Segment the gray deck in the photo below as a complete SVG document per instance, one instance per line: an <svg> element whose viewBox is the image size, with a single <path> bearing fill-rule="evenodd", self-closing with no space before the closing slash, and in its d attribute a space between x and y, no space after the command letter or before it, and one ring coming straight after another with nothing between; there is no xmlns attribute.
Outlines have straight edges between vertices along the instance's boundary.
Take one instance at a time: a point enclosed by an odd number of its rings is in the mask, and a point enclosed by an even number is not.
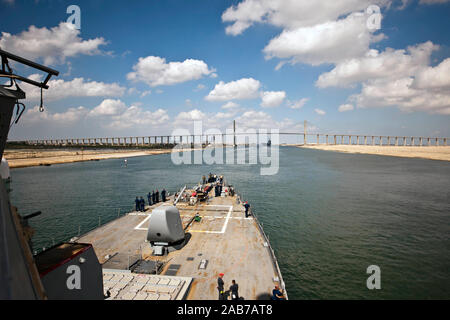
<svg viewBox="0 0 450 320"><path fill-rule="evenodd" d="M199 222L193 222L186 231L192 236L186 246L180 250L172 252L164 257L156 257L151 255L150 245L145 241L147 231L149 215L152 209L163 204L154 205L145 213L139 213L133 212L92 231L77 240L81 243L92 243L100 263L107 261L107 255L113 256L118 254L122 257L141 255L146 260L159 260L166 263L160 275L193 278L188 294L186 299L205 300L214 300L218 298L217 279L219 273L224 273L225 290L229 288L233 279L239 284L239 294L247 300L265 299L278 281L278 274L273 262L270 250L253 217L244 218L244 209L242 205L236 203L236 197L224 197L210 197L210 200L191 206L185 203L177 204L184 226L197 212L203 219ZM202 259L209 260L205 269L198 269ZM169 201L165 204L173 204Z"/></svg>

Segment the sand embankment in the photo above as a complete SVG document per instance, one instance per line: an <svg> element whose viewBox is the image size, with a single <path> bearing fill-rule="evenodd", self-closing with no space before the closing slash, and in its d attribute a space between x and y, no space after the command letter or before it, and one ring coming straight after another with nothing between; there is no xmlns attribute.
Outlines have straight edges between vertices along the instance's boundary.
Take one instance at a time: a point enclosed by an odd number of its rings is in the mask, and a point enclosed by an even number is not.
<svg viewBox="0 0 450 320"><path fill-rule="evenodd" d="M436 160L450 161L450 146L380 146L358 145L323 145L297 145L297 147L330 151L349 153L353 153L368 154L388 156L403 157L420 158Z"/></svg>
<svg viewBox="0 0 450 320"><path fill-rule="evenodd" d="M119 158L127 158L139 156L151 155L169 153L173 150L169 149L139 150L62 150L30 149L20 149L16 150L5 150L4 155L8 162L10 168L17 168L35 166L58 164L75 162Z"/></svg>

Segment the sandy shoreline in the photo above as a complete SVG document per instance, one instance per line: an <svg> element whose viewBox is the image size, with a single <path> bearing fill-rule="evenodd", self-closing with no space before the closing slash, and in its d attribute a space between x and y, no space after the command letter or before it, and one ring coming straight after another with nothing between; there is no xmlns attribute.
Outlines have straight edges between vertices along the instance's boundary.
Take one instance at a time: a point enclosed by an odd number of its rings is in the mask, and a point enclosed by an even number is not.
<svg viewBox="0 0 450 320"><path fill-rule="evenodd" d="M10 168L21 168L26 167L47 165L67 163L98 160L120 158L127 158L139 156L154 155L158 154L171 153L171 149L139 150L75 150L50 150L22 149L17 150L5 150L4 156L7 160Z"/></svg>
<svg viewBox="0 0 450 320"><path fill-rule="evenodd" d="M450 161L450 146L377 146L355 145L312 145L302 146L298 145L296 147L330 151L349 153L353 153L368 154L388 156L402 157L419 158L435 160Z"/></svg>
<svg viewBox="0 0 450 320"><path fill-rule="evenodd" d="M6 149L3 156L8 160L9 168L19 168L67 163L111 159L124 158L171 153L172 149L130 150L115 150L111 149L107 150L101 149L95 150L86 150L76 149L72 150L56 149ZM328 151L379 155L401 157L419 158L435 160L450 161L450 146L426 146L422 147L416 146L375 146L353 145L284 145L291 146Z"/></svg>

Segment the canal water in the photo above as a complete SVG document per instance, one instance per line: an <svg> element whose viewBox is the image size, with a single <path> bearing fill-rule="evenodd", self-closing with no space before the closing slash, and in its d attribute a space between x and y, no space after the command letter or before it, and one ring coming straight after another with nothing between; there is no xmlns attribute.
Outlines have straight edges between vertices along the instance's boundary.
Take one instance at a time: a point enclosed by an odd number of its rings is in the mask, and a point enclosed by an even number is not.
<svg viewBox="0 0 450 320"><path fill-rule="evenodd" d="M290 299L450 299L450 163L442 161L339 153L290 147L280 147L280 170L276 175L262 176L259 165L174 165L169 154L129 158L126 168L123 159L116 159L17 169L12 170L12 204L18 207L21 214L28 214L40 210L43 214L31 220L31 224L36 230L33 244L36 251L90 230L132 210L136 196L146 197L148 191L165 188L172 193L185 184L194 185L210 172L224 175L249 202L261 221L277 256ZM375 264L381 269L381 290L367 290L367 267Z"/></svg>

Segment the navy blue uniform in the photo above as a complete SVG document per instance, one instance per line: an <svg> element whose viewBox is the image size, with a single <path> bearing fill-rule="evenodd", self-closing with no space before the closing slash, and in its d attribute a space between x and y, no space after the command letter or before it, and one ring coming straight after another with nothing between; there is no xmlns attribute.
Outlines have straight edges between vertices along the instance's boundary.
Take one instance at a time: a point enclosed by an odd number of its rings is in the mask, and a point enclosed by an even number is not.
<svg viewBox="0 0 450 320"><path fill-rule="evenodd" d="M247 202L245 205L244 203L245 211L245 216L247 219L248 215L248 211L250 206Z"/></svg>
<svg viewBox="0 0 450 320"><path fill-rule="evenodd" d="M225 300L224 287L224 283L223 279L219 277L218 280L218 288L217 286L219 293L219 300Z"/></svg>
<svg viewBox="0 0 450 320"><path fill-rule="evenodd" d="M140 201L137 196L135 200L136 207L136 211L140 211Z"/></svg>
<svg viewBox="0 0 450 320"><path fill-rule="evenodd" d="M217 184L215 187L215 197L218 197L219 195L219 187Z"/></svg>
<svg viewBox="0 0 450 320"><path fill-rule="evenodd" d="M272 294L273 292L272 298L271 296L271 300L284 300L284 298L280 298L276 296L283 296L283 295L281 291L276 289L273 289Z"/></svg>
<svg viewBox="0 0 450 320"><path fill-rule="evenodd" d="M234 284L230 286L231 298L233 300L239 300L238 289L238 284L234 283L236 284Z"/></svg>
<svg viewBox="0 0 450 320"><path fill-rule="evenodd" d="M145 210L145 201L142 196L140 199L141 209L141 211L144 212Z"/></svg>
<svg viewBox="0 0 450 320"><path fill-rule="evenodd" d="M166 201L166 191L164 188L161 193L163 203L164 202Z"/></svg>
<svg viewBox="0 0 450 320"><path fill-rule="evenodd" d="M150 207L152 204L152 196L150 192L149 192L147 196L149 205Z"/></svg>

